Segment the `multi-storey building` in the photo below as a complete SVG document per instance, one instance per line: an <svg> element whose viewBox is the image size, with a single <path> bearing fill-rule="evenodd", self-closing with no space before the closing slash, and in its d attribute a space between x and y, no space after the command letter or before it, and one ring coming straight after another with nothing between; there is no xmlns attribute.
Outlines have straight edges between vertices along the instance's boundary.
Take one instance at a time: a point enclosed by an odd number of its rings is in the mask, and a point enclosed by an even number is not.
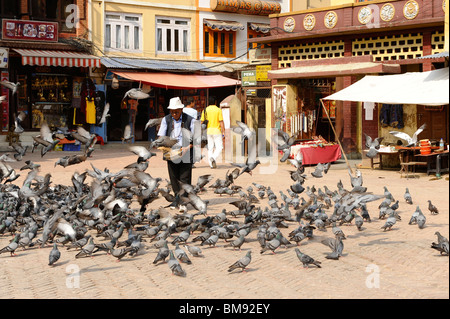
<svg viewBox="0 0 450 319"><path fill-rule="evenodd" d="M390 107L382 104L366 105L360 102L342 101L327 101L325 106L329 112L338 136L336 137L321 105L320 99L349 86L369 74L385 75L427 71L448 67L448 45L447 54L435 59L421 59L425 56L445 51L446 32L444 26L446 16L448 30L448 7L445 0L423 1L419 0L379 1L315 1L316 7L302 8L298 11L271 15L270 21L271 32L269 36L259 39L251 39L250 43L270 45L272 51L271 70L268 76L272 83L273 90L283 88L287 93L284 97L288 102L286 108L280 112L275 111L267 117L273 121L273 126L284 127L287 131L292 132L286 118L300 113L313 115L315 125L314 129L298 133L299 138L309 138L313 135L322 135L325 139L333 141L340 140L346 153L359 158L363 153L365 139L364 134L374 137L384 137L384 143L394 143L398 141L388 132L396 129L412 135L423 123L428 123L427 128L419 137L437 140L441 138L447 141L449 137L448 107L413 105L400 105L402 123L392 120L383 121L379 118L386 115L381 109ZM277 96L273 95L273 101L277 101Z"/></svg>

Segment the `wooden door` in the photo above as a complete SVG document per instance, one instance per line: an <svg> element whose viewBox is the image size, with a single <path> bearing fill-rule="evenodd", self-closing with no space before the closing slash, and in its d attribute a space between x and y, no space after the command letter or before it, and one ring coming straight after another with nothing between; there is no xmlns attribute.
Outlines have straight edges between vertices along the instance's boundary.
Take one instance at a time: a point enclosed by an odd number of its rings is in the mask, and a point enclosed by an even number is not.
<svg viewBox="0 0 450 319"><path fill-rule="evenodd" d="M442 137L447 144L449 140L449 129L448 110L448 106L444 106L442 110L438 109L435 109L421 105L417 105L417 127L419 127L426 122L427 128L419 135L419 139L426 139L435 140L439 141Z"/></svg>

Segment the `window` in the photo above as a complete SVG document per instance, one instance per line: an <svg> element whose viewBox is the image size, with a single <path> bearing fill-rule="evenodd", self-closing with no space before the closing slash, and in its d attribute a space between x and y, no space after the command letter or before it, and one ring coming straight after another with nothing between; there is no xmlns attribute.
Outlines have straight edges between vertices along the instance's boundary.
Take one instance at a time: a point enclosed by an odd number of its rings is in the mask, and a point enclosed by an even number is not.
<svg viewBox="0 0 450 319"><path fill-rule="evenodd" d="M130 52L137 51L141 51L141 29L141 16L127 13L106 13L105 18L105 31L104 46L106 50L120 50Z"/></svg>
<svg viewBox="0 0 450 319"><path fill-rule="evenodd" d="M59 22L59 30L62 32L76 32L76 28L74 27L74 23L67 24L66 20L71 14L73 17L73 10L66 11L67 6L71 5L76 4L76 0L29 0L29 6L30 16L31 20L38 20ZM79 17L83 12L78 12ZM18 0L17 3L21 3Z"/></svg>
<svg viewBox="0 0 450 319"><path fill-rule="evenodd" d="M158 54L187 54L189 50L190 19L159 17L156 20L156 46Z"/></svg>
<svg viewBox="0 0 450 319"><path fill-rule="evenodd" d="M204 38L204 55L207 56L233 57L235 57L236 37L236 32L232 31L221 31L213 30L206 26L205 25Z"/></svg>
<svg viewBox="0 0 450 319"><path fill-rule="evenodd" d="M20 2L18 1L11 2L10 0L0 0L0 18L11 18L20 19Z"/></svg>

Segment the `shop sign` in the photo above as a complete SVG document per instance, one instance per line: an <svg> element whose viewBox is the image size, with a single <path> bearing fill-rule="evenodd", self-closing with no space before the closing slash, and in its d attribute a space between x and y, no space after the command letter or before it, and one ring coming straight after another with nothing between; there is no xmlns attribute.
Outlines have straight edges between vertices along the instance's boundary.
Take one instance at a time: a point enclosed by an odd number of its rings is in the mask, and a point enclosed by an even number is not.
<svg viewBox="0 0 450 319"><path fill-rule="evenodd" d="M253 49L249 50L249 63L252 64L257 64L255 63L261 64L265 63L263 64L271 63L271 48L264 48L260 49Z"/></svg>
<svg viewBox="0 0 450 319"><path fill-rule="evenodd" d="M23 20L18 20L2 19L2 39L15 40L37 41L54 42L58 42L58 22L35 21Z"/></svg>
<svg viewBox="0 0 450 319"><path fill-rule="evenodd" d="M249 15L258 15L267 16L271 14L276 14L281 12L281 4L275 1L253 0L211 0L210 2L212 11L230 12Z"/></svg>
<svg viewBox="0 0 450 319"><path fill-rule="evenodd" d="M256 89L249 89L247 90L246 91L246 96L249 96L256 97L257 95Z"/></svg>
<svg viewBox="0 0 450 319"><path fill-rule="evenodd" d="M256 74L256 70L250 70L246 71L241 71L242 85L243 86L255 86L257 85Z"/></svg>
<svg viewBox="0 0 450 319"><path fill-rule="evenodd" d="M9 48L0 48L0 68L8 68L9 52Z"/></svg>
<svg viewBox="0 0 450 319"><path fill-rule="evenodd" d="M271 65L257 65L256 68L256 79L259 83L259 81L266 82L271 80L268 77L268 70L269 72L272 68Z"/></svg>

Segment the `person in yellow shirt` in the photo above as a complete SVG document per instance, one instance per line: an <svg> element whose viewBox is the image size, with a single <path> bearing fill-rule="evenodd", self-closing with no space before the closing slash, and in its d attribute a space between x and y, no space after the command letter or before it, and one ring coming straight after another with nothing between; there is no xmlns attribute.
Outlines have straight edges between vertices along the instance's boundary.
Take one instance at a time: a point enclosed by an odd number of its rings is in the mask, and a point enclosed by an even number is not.
<svg viewBox="0 0 450 319"><path fill-rule="evenodd" d="M216 162L219 157L222 153L223 147L223 140L225 131L224 126L222 110L216 105L216 100L214 96L210 96L208 102L209 102L209 106L205 108L201 115L201 122L208 120L207 129L207 138L208 158L210 167L215 169L217 166Z"/></svg>

